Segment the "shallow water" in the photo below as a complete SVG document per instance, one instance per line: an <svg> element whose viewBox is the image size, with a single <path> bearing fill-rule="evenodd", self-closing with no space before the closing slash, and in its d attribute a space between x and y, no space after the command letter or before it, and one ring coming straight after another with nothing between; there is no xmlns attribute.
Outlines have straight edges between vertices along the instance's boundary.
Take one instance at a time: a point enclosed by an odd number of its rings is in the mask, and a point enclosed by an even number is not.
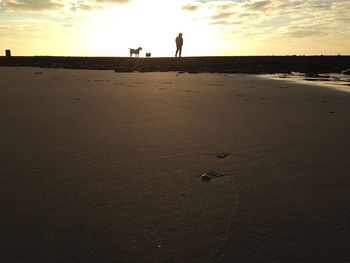
<svg viewBox="0 0 350 263"><path fill-rule="evenodd" d="M297 72L293 72L290 74L284 74L280 73L269 75L264 75L264 77L275 79L281 79L289 81L297 82L303 84L309 84L325 86L335 88L344 91L350 92L350 75L343 74L339 73L314 74L308 74Z"/></svg>

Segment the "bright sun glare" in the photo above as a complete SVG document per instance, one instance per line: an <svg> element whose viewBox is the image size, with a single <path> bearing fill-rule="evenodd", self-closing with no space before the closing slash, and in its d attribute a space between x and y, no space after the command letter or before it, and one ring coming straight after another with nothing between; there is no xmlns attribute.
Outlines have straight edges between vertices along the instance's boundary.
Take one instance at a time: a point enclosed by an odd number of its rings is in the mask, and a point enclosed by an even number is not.
<svg viewBox="0 0 350 263"><path fill-rule="evenodd" d="M128 56L128 48L133 48L142 47L144 52L151 52L153 57L162 56L173 56L175 51L175 38L178 33L182 32L184 36L184 54L199 55L206 55L214 45L210 32L207 27L193 21L182 11L176 1L153 0L155 1L135 1L123 6L109 10L104 10L91 14L87 36L87 44L97 55L116 56Z"/></svg>

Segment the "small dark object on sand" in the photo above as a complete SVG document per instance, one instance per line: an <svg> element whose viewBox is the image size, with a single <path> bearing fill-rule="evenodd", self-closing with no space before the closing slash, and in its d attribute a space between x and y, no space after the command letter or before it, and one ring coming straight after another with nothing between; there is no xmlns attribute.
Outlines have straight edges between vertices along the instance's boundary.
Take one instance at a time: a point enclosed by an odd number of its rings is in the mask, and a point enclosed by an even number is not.
<svg viewBox="0 0 350 263"><path fill-rule="evenodd" d="M227 175L226 174L222 172L218 172L212 171L208 173L205 173L201 174L200 178L202 178L200 179L207 182L212 180L213 179L223 176Z"/></svg>
<svg viewBox="0 0 350 263"><path fill-rule="evenodd" d="M202 174L201 176L201 180L206 181L210 181L212 178L207 174Z"/></svg>
<svg viewBox="0 0 350 263"><path fill-rule="evenodd" d="M33 74L42 74L42 72L40 71L38 71Z"/></svg>
<svg viewBox="0 0 350 263"><path fill-rule="evenodd" d="M230 153L226 152L222 152L224 153L220 153L216 155L216 158L221 159L223 159L227 157Z"/></svg>

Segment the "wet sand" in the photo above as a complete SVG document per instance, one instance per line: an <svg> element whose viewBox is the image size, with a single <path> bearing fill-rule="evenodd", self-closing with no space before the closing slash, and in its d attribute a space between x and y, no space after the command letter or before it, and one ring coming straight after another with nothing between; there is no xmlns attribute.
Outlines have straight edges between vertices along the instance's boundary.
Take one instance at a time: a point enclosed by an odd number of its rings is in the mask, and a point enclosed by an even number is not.
<svg viewBox="0 0 350 263"><path fill-rule="evenodd" d="M165 73L117 73L109 71L22 68L0 68L0 171L1 175L0 192L1 215L0 220L0 257L3 262L251 262L347 262L350 257L350 153L350 93L318 86L266 79L253 75ZM202 181L200 175L212 171L226 174L208 181Z"/></svg>

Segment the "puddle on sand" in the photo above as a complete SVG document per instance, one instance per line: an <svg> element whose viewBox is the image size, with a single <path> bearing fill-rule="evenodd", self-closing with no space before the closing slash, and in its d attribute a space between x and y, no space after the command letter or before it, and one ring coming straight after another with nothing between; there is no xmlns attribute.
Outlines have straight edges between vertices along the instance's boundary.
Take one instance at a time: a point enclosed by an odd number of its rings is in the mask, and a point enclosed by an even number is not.
<svg viewBox="0 0 350 263"><path fill-rule="evenodd" d="M344 91L350 92L350 75L345 74L341 73L337 73L315 74L308 74L297 72L291 72L290 74L280 73L269 75L261 75L264 77L271 79L276 79L290 81L299 83L304 84L313 84L313 85L329 87Z"/></svg>

